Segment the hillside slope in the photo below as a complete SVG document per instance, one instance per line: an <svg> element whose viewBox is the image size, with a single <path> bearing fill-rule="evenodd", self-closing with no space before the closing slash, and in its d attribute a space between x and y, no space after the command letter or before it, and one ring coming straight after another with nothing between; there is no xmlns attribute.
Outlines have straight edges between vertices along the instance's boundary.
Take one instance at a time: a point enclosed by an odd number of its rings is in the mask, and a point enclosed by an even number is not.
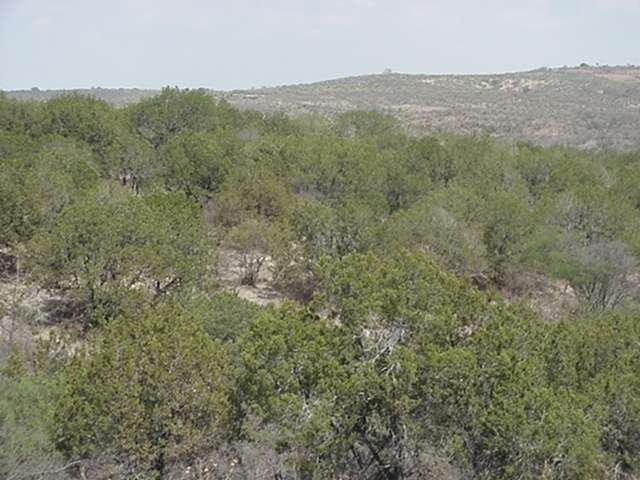
<svg viewBox="0 0 640 480"><path fill-rule="evenodd" d="M226 99L236 106L268 112L281 111L294 115L312 113L331 115L354 109L379 110L399 117L412 132L453 131L462 133L485 132L496 138L531 141L543 145L563 144L585 148L636 149L640 144L640 67L582 67L553 69L544 68L527 72L484 75L433 75L383 74L352 77L307 84L225 92L211 91L217 97ZM152 90L121 89L89 89L79 90L118 105L127 104L158 92ZM8 92L11 97L46 99L61 93L57 91L31 91Z"/></svg>
<svg viewBox="0 0 640 480"><path fill-rule="evenodd" d="M544 145L563 144L591 148L633 148L640 145L640 67L587 67L583 68L544 69L521 73L494 75L421 75L387 74L356 77L309 84L230 93L227 97L235 105L267 111L284 110L290 113L314 112L328 114L355 109L378 109L399 117L414 130L470 132L485 131L498 138L523 139Z"/></svg>

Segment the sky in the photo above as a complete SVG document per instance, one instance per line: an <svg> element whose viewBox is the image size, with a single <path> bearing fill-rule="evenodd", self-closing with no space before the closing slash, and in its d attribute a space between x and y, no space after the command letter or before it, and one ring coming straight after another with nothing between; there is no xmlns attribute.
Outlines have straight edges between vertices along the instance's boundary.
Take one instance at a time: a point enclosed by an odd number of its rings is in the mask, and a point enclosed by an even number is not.
<svg viewBox="0 0 640 480"><path fill-rule="evenodd" d="M186 87L205 87L223 90L303 83L361 74L378 73L386 69L406 73L496 73L584 63L613 65L640 64L640 0L207 0L0 0L0 89L101 87L106 88L157 88L167 85Z"/></svg>

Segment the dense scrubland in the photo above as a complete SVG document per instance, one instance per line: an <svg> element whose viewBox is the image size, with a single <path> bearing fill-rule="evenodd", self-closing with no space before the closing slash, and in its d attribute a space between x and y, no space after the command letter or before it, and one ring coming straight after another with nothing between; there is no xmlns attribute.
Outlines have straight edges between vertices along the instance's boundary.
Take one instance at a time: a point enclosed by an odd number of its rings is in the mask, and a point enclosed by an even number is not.
<svg viewBox="0 0 640 480"><path fill-rule="evenodd" d="M158 95L120 109L88 96L66 95L37 104L0 97L0 234L2 269L0 357L0 478L385 479L632 479L640 477L640 322L638 306L638 259L640 255L640 153L590 153L563 147L542 148L525 143L501 145L484 136L408 136L394 118L371 112L348 112L331 119L240 111L202 91L166 88ZM222 279L221 266L232 258L236 285L254 285L266 279L283 300L266 306L242 300Z"/></svg>

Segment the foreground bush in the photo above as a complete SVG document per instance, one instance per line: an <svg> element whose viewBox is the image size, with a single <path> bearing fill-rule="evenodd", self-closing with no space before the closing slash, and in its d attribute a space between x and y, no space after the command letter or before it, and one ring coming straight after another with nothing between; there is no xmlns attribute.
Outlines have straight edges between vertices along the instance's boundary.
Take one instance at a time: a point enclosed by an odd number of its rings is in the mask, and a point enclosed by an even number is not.
<svg viewBox="0 0 640 480"><path fill-rule="evenodd" d="M8 362L0 366L0 477L16 480L38 477L34 473L58 470L65 463L62 454L56 450L52 437L54 429L54 415L55 405L63 391L63 381L59 375L48 376L42 372L30 372L22 360L14 351ZM62 469L56 478L64 478Z"/></svg>
<svg viewBox="0 0 640 480"><path fill-rule="evenodd" d="M176 461L188 459L221 443L228 432L230 416L229 385L225 376L228 371L228 361L222 347L208 336L198 321L177 307L163 306L136 317L122 317L108 325L103 333L96 335L84 350L76 354L66 371L68 382L56 413L58 429L57 442L61 449L73 458L109 457L125 468L128 476L139 474L151 477L161 476L166 466Z"/></svg>

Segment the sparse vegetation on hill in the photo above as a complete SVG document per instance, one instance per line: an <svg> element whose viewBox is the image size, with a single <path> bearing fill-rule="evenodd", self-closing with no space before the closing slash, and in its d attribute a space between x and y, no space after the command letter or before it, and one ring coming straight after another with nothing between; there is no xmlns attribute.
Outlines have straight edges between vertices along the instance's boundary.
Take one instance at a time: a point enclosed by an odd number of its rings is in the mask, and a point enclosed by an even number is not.
<svg viewBox="0 0 640 480"><path fill-rule="evenodd" d="M294 85L223 94L224 98L237 106L269 112L280 110L293 114L314 113L333 115L356 109L373 110L390 114L398 118L413 132L420 134L427 132L487 133L493 137L505 140L524 140L547 146L559 144L591 149L635 149L640 140L637 127L640 123L640 67L589 67L575 68L543 69L525 72L489 75L423 75L389 74L361 76L302 85Z"/></svg>
<svg viewBox="0 0 640 480"><path fill-rule="evenodd" d="M410 132L420 135L439 132L454 132L468 134L484 133L501 140L522 140L545 146L566 145L588 149L635 149L640 142L640 67L628 66L591 66L584 64L578 67L544 68L526 72L480 75L414 75L390 73L353 77L300 85L293 85L228 92L210 91L213 95L241 108L271 113L280 112L295 115L318 114L331 117L353 110L371 110L396 116ZM105 100L115 105L124 105L155 95L158 91L96 88L76 91ZM46 100L66 92L25 90L8 93L13 98Z"/></svg>
<svg viewBox="0 0 640 480"><path fill-rule="evenodd" d="M292 117L240 109L201 90L165 89L158 95L118 109L99 99L73 94L42 102L19 101L0 94L0 463L1 478L324 479L414 480L421 479L634 479L640 477L640 325L638 260L640 256L640 152L592 152L561 146L543 147L524 142L498 143L487 135L408 135L400 120L382 113L357 111L322 117ZM531 73L538 75L595 75L590 69ZM254 304L235 293L253 293Z"/></svg>

